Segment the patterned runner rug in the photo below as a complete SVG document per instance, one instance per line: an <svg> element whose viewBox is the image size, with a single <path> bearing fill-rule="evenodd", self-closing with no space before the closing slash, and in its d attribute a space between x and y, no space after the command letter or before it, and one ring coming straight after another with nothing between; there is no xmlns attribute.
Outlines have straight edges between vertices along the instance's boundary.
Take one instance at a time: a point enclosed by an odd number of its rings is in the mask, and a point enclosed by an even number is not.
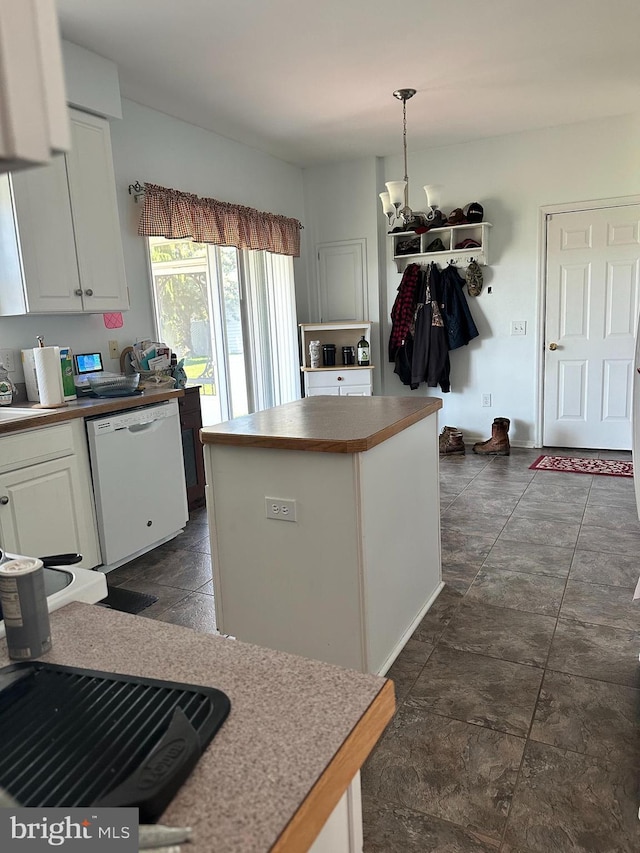
<svg viewBox="0 0 640 853"><path fill-rule="evenodd" d="M541 455L529 468L535 470L591 474L620 477L633 477L633 463L616 460L605 460L575 457Z"/></svg>

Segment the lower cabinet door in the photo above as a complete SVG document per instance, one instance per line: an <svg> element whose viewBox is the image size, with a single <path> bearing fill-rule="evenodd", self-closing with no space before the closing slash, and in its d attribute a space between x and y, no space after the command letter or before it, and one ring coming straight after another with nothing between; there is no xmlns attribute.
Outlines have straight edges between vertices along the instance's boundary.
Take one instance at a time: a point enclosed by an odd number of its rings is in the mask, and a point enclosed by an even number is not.
<svg viewBox="0 0 640 853"><path fill-rule="evenodd" d="M76 457L72 455L0 475L0 544L5 551L36 557L61 553L76 552L83 555L82 567L93 568L100 562L92 512L80 483Z"/></svg>
<svg viewBox="0 0 640 853"><path fill-rule="evenodd" d="M309 853L362 853L363 845L363 831L360 772L358 772L338 803L311 847Z"/></svg>

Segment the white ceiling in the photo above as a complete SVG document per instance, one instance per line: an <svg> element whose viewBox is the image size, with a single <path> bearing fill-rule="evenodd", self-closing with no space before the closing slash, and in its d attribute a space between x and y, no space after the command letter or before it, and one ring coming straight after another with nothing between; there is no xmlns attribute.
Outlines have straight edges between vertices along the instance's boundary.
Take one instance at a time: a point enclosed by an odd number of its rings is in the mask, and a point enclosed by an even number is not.
<svg viewBox="0 0 640 853"><path fill-rule="evenodd" d="M359 156L396 154L402 151L402 104L391 96L396 88L411 87L419 91L407 105L409 151L514 132L633 112L640 110L640 1L631 0L404 0L400 3L360 0L57 0L63 37L118 63L122 96L303 166Z"/></svg>

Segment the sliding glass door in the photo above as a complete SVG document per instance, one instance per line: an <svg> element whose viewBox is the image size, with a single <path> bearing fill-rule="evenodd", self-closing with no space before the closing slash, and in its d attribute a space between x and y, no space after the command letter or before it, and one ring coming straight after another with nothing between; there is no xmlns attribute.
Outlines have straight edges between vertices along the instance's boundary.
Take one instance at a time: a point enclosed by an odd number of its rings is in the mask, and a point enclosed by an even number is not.
<svg viewBox="0 0 640 853"><path fill-rule="evenodd" d="M158 339L166 343L184 363L189 385L200 385L203 423L209 425L300 397L293 263L291 258L268 253L194 243L190 240L168 240L153 237L148 240Z"/></svg>

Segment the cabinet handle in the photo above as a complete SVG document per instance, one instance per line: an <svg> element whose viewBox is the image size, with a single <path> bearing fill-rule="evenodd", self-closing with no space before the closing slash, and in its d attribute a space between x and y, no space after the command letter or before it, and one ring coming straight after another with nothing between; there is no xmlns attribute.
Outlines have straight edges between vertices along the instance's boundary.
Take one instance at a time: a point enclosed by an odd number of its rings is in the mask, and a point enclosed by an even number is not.
<svg viewBox="0 0 640 853"><path fill-rule="evenodd" d="M343 381L344 378L342 376L338 376L337 379L337 381Z"/></svg>
<svg viewBox="0 0 640 853"><path fill-rule="evenodd" d="M79 288L80 289L76 289L74 292L76 296L81 296L83 291Z"/></svg>
<svg viewBox="0 0 640 853"><path fill-rule="evenodd" d="M85 290L85 295L89 296L89 297L93 295L93 291L92 289L89 289Z"/></svg>
<svg viewBox="0 0 640 853"><path fill-rule="evenodd" d="M9 502L9 497L5 495L4 495L0 497L0 505L7 505Z"/></svg>

